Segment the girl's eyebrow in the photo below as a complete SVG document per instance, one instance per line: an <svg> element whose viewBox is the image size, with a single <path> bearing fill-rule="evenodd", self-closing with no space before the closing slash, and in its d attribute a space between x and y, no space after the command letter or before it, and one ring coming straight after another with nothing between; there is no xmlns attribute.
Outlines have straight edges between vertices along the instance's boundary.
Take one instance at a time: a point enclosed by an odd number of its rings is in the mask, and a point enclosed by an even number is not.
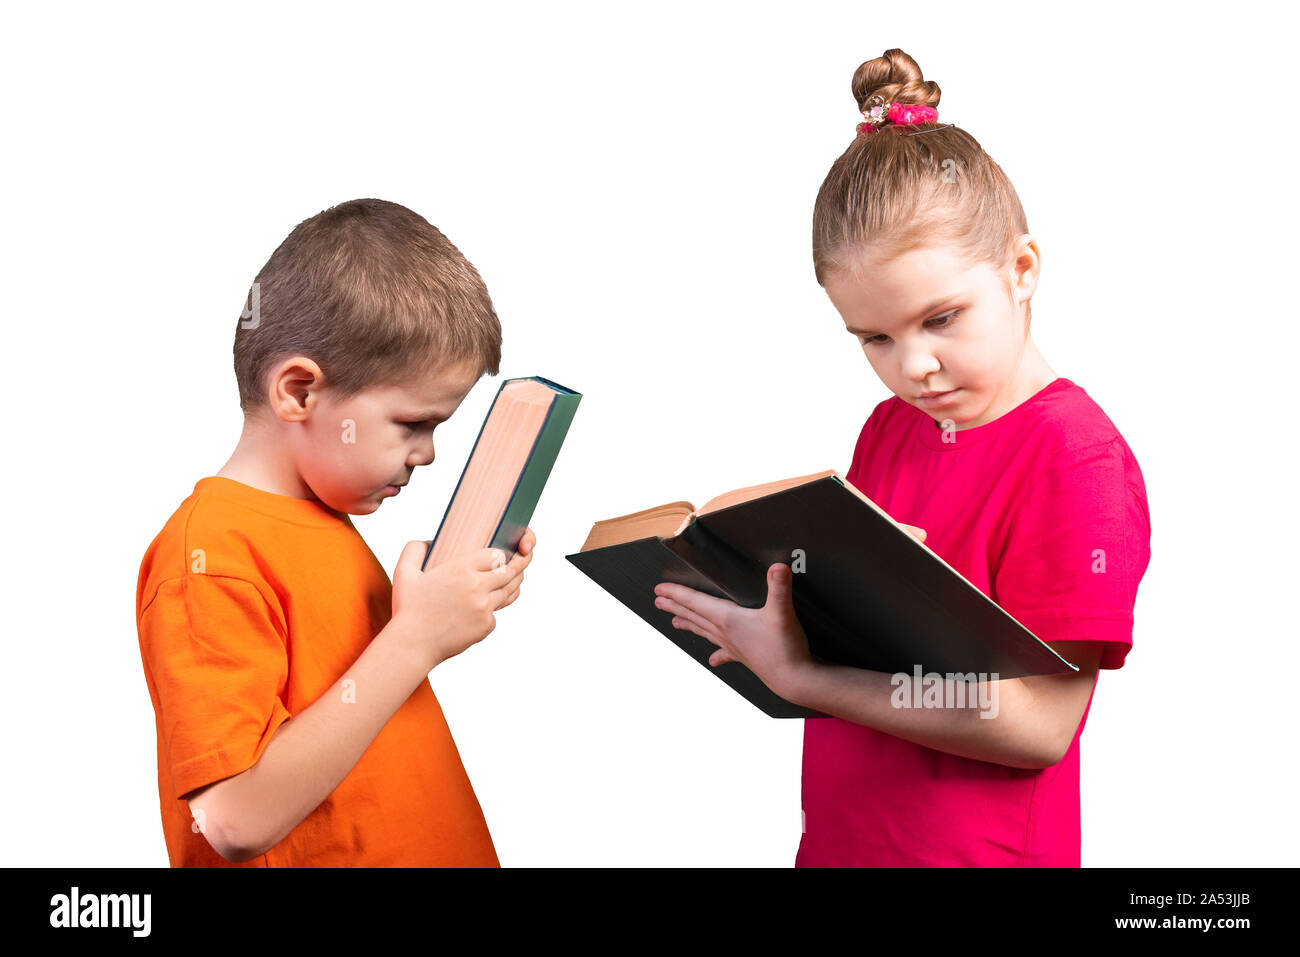
<svg viewBox="0 0 1300 957"><path fill-rule="evenodd" d="M924 318L928 315L956 298L956 294L952 294L941 297L925 307L916 314L911 321L916 321ZM855 335L864 335L869 336L879 334L873 331L848 328L848 332Z"/></svg>

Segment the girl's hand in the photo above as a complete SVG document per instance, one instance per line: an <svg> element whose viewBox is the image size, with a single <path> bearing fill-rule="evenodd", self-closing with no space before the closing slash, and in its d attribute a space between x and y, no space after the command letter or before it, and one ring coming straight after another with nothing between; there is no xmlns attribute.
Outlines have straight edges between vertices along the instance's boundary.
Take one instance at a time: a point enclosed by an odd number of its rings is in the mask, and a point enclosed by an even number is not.
<svg viewBox="0 0 1300 957"><path fill-rule="evenodd" d="M656 607L673 613L673 626L700 635L719 647L708 659L712 667L734 660L746 666L771 690L786 698L784 690L794 685L806 670L815 666L805 634L797 618L792 602L792 572L788 565L779 562L769 567L767 575L768 597L763 608L751 609L675 583L660 583L655 587Z"/></svg>
<svg viewBox="0 0 1300 957"><path fill-rule="evenodd" d="M926 537L926 533L924 529L902 523L899 523L913 535L919 541L923 543Z"/></svg>

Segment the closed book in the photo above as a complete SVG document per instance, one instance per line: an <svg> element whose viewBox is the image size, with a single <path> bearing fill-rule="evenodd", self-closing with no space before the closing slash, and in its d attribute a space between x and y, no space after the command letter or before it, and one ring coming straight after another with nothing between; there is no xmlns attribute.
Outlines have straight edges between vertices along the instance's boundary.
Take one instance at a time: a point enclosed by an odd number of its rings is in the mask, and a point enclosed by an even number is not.
<svg viewBox="0 0 1300 957"><path fill-rule="evenodd" d="M449 558L486 547L497 547L512 558L532 517L580 402L581 394L542 377L534 376L504 380L484 421L434 539L430 543L421 569L434 566Z"/></svg>

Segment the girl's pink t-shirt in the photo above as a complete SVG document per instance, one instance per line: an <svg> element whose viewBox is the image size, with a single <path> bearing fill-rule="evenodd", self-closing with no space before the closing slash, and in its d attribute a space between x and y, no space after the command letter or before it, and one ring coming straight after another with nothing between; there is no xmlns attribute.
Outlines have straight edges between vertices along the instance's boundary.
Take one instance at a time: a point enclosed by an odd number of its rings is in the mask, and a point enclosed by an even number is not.
<svg viewBox="0 0 1300 957"><path fill-rule="evenodd" d="M926 545L1045 642L1105 641L1101 668L1120 668L1131 645L1135 594L1150 559L1150 521L1144 481L1135 458L1113 423L1081 387L1059 377L1029 399L991 423L963 430L952 429L896 396L879 403L861 431L847 479L898 521L927 530ZM1062 761L1044 769L1020 769L953 755L834 717L805 720L802 789L804 828L795 866L1080 866L1079 743L1088 708Z"/></svg>

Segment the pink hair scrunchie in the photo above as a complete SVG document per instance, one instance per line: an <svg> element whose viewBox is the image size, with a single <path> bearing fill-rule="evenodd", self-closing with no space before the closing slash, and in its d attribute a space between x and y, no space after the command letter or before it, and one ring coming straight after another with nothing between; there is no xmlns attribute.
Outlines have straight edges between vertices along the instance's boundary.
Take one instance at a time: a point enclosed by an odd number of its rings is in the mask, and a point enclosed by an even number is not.
<svg viewBox="0 0 1300 957"><path fill-rule="evenodd" d="M886 116L884 105L873 106L869 113L872 121L865 121L857 125L857 134L861 135L870 131L874 131L887 124L898 125L911 125L937 122L938 117L937 110L932 107L920 104L904 104L895 102L889 104Z"/></svg>

